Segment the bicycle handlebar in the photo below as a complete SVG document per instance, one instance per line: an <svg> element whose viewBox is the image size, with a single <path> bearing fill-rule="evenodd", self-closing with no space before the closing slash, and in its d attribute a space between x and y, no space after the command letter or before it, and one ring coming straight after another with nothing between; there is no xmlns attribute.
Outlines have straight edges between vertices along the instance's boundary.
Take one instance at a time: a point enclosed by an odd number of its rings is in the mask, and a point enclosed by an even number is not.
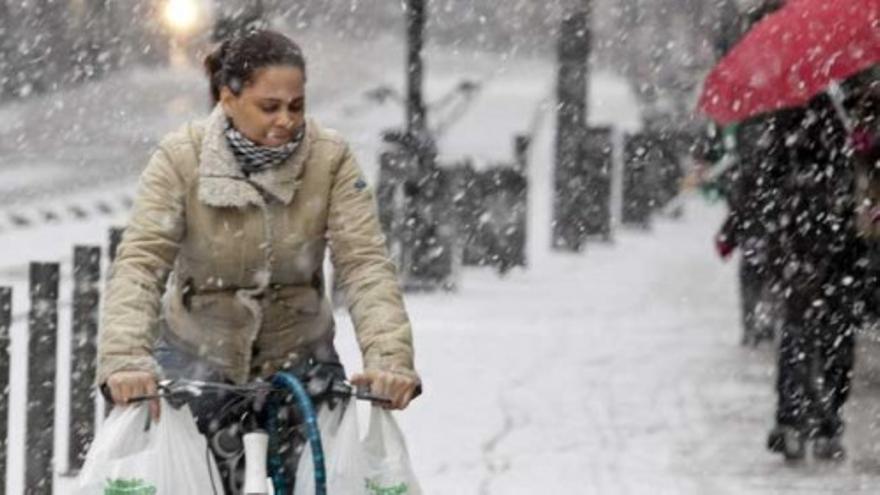
<svg viewBox="0 0 880 495"><path fill-rule="evenodd" d="M133 403L162 398L200 397L205 391L218 391L234 393L245 396L268 392L287 392L288 390L268 382L258 381L245 385L237 385L220 382L215 382L185 379L171 379L158 381L159 392L155 394L142 395L131 398L129 402ZM392 403L390 399L373 394L366 388L353 386L350 382L343 380L333 380L325 390L321 390L315 393L306 386L306 390L313 396L324 395L340 398L351 398L384 404Z"/></svg>

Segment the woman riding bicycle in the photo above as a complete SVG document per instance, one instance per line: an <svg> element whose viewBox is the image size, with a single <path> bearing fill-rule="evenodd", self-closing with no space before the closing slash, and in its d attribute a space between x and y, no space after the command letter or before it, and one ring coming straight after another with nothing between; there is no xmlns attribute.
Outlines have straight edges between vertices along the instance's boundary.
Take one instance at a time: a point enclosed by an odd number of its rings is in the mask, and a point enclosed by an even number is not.
<svg viewBox="0 0 880 495"><path fill-rule="evenodd" d="M155 394L159 377L183 377L244 383L283 370L301 374L318 363L342 373L334 346L334 322L322 267L327 246L341 282L363 356L364 371L350 380L391 401L388 407L402 410L421 391L420 380L414 369L412 335L393 264L388 257L371 190L345 139L305 115L306 62L298 45L280 33L262 29L225 41L205 60L215 107L207 119L190 123L163 138L142 174L134 207L114 263L105 300L96 379L116 404L123 405L135 397ZM191 404L201 430L210 438L223 420L212 417L224 408L223 399L205 397ZM159 419L159 401L150 405L153 418Z"/></svg>

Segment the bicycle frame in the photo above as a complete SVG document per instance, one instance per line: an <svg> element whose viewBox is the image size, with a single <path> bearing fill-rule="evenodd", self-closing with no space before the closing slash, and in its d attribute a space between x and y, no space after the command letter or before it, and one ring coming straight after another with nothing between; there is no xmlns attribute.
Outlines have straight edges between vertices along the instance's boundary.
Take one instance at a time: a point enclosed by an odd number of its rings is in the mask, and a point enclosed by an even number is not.
<svg viewBox="0 0 880 495"><path fill-rule="evenodd" d="M159 398L184 399L188 396L196 397L207 391L221 391L234 393L255 402L261 394L267 394L269 451L277 452L267 458L267 462L274 495L290 495L292 487L288 487L282 471L283 460L274 447L280 440L277 435L277 413L280 401L277 392L288 394L295 400L296 406L302 416L307 440L312 452L314 467L315 495L327 495L327 481L323 447L312 396L325 396L343 398L351 398L376 402L390 402L386 398L375 396L344 381L335 379L311 388L290 372L278 372L267 382L259 381L244 385L235 385L224 383L181 379L177 380L165 380L159 383L159 394L135 397L130 401L137 402Z"/></svg>
<svg viewBox="0 0 880 495"><path fill-rule="evenodd" d="M323 446L317 423L317 415L310 397L301 381L292 374L287 372L277 372L270 382L277 387L282 388L290 392L295 399L303 417L308 441L311 449L314 466L315 488L315 495L326 495L326 475ZM288 495L286 482L279 469L282 461L276 453L269 462L271 468L271 475L275 495ZM270 414L270 418L274 418L275 414ZM273 424L271 429L275 429ZM270 431L270 440L272 435Z"/></svg>

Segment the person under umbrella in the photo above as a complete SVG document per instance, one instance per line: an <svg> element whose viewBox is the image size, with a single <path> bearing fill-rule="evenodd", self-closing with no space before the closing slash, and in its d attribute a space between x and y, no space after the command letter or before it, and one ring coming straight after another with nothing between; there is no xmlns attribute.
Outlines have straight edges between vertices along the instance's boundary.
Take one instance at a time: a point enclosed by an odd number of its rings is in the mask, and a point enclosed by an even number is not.
<svg viewBox="0 0 880 495"><path fill-rule="evenodd" d="M787 149L784 154L788 168L780 196L779 228L784 255L781 259L785 320L778 362L776 423L768 438L768 447L790 459L803 459L807 440L814 439L814 453L818 458L831 459L844 457L842 408L848 396L854 351L854 330L864 318L864 297L871 289L872 280L865 275L865 247L858 233L851 148L853 123L836 84L880 62L880 34L875 27L880 19L880 0L853 0L843 5L814 0L791 2L756 25L708 75L699 108L721 124L737 122L759 115L779 112L778 125ZM853 94L861 85L849 83Z"/></svg>

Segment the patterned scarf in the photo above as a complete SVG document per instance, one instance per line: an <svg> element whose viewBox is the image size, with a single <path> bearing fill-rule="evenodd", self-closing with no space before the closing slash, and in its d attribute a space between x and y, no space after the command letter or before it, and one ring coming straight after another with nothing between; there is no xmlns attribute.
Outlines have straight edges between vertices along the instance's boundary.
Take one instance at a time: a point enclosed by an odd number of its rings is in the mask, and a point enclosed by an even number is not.
<svg viewBox="0 0 880 495"><path fill-rule="evenodd" d="M231 122L227 122L225 134L228 143L243 172L247 175L267 170L279 165L287 159L296 151L304 136L304 125L300 129L289 143L276 147L263 146L253 142L234 127Z"/></svg>

